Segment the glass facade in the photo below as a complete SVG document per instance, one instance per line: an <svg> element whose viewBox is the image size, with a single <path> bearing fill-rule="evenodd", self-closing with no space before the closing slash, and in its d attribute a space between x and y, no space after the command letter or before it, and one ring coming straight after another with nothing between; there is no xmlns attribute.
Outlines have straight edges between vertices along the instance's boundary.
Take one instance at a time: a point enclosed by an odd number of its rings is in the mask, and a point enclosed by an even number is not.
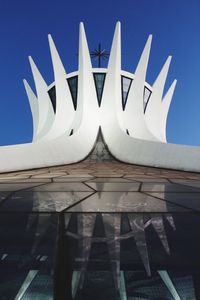
<svg viewBox="0 0 200 300"><path fill-rule="evenodd" d="M106 75L106 73L93 73L96 90L97 97L99 105L100 107L102 98L104 86ZM121 76L122 101L122 106L124 111L127 102L128 96L133 79L132 81L132 79L125 76ZM78 83L78 76L74 76L72 77L67 79L73 102L76 111L77 105ZM145 86L144 89L143 101L144 109L144 113L145 113L148 103L152 93L150 89ZM54 86L48 91L53 107L55 113L56 110L56 93L55 86Z"/></svg>
<svg viewBox="0 0 200 300"><path fill-rule="evenodd" d="M95 299L99 300L106 299L116 300L125 299L138 299L171 300L175 299L172 294L175 290L182 299L197 299L200 284L199 263L198 259L200 250L199 233L194 231L194 225L199 226L200 221L199 216L191 213L186 216L182 214L172 214L177 230L172 229L166 218L167 214L123 213L72 213L65 211L59 213L52 210L52 212L32 212L28 213L3 211L0 222L1 227L0 234L1 241L0 262L0 299L4 300L15 299L61 300L68 299L75 300ZM166 237L172 252L167 254L163 241ZM157 231L154 222L161 224L163 221L165 227L158 227ZM195 248L190 246L195 242ZM30 198L23 202L29 202Z"/></svg>
<svg viewBox="0 0 200 300"><path fill-rule="evenodd" d="M200 295L200 235L199 198L200 190L199 181L200 175L196 173L180 172L126 164L117 161L92 163L86 161L81 163L42 169L30 170L1 175L0 182L0 300L88 300L92 299L99 300L143 300L147 299L156 300L198 300ZM100 144L96 151L97 159L105 155L102 151L103 138L100 134L96 144Z"/></svg>
<svg viewBox="0 0 200 300"><path fill-rule="evenodd" d="M144 113L145 113L149 100L152 93L145 85L144 90L144 96L143 100L144 108Z"/></svg>
<svg viewBox="0 0 200 300"><path fill-rule="evenodd" d="M52 105L53 107L55 113L56 111L56 93L55 86L53 86L48 92L49 96L51 100Z"/></svg>
<svg viewBox="0 0 200 300"><path fill-rule="evenodd" d="M126 105L126 104L130 88L132 83L132 79L129 78L124 76L121 76L122 92L122 106L124 110Z"/></svg>
<svg viewBox="0 0 200 300"><path fill-rule="evenodd" d="M69 86L69 87L71 94L75 110L76 110L77 106L77 102L78 86L78 76L73 76L75 77L71 77L67 79Z"/></svg>
<svg viewBox="0 0 200 300"><path fill-rule="evenodd" d="M95 84L97 96L98 102L100 107L101 104L101 102L103 91L104 85L106 74L104 73L93 73Z"/></svg>
<svg viewBox="0 0 200 300"><path fill-rule="evenodd" d="M73 102L74 108L76 111L77 105L77 100L78 84L78 76L74 76L67 79L67 80L69 87ZM55 113L56 111L56 90L54 85L48 92L48 93L50 97L51 101L54 111Z"/></svg>

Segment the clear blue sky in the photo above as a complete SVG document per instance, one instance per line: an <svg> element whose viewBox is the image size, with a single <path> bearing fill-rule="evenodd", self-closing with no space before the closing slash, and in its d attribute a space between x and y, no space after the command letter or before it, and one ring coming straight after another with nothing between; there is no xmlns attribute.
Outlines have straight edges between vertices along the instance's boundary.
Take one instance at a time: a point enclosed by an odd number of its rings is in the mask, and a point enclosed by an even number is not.
<svg viewBox="0 0 200 300"><path fill-rule="evenodd" d="M8 0L2 0L0 10L0 86L1 90L0 97L0 145L6 145L31 141L32 131L32 121L28 102L21 79L26 78L30 83L34 87L27 56L32 55L49 85L53 80L53 76L47 38L48 33L52 34L67 71L77 70L78 26L80 21L84 21L90 49L94 49L100 41L107 50L110 49L115 23L119 20L122 24L122 63L123 69L134 72L138 60L148 35L153 33L153 44L148 72L147 81L152 84L168 55L172 54L173 58L167 83L167 88L175 77L178 81L177 86L169 114L167 131L168 141L178 143L196 145L200 145L200 0L104 0L100 1L80 0L75 1L59 0L22 0L18 1Z"/></svg>

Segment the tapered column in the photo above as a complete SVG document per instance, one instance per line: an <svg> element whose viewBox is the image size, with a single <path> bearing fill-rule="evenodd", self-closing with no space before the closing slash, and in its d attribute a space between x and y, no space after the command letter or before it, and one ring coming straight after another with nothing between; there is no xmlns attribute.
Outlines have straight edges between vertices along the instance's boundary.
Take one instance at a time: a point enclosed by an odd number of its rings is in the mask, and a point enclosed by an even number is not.
<svg viewBox="0 0 200 300"><path fill-rule="evenodd" d="M70 133L73 121L75 116L75 112L71 95L68 84L66 78L66 72L63 65L51 35L48 35L50 49L53 67L55 81L56 97L56 109L55 118L51 128L48 134L46 135L45 140L53 139L58 137L65 133Z"/></svg>
<svg viewBox="0 0 200 300"><path fill-rule="evenodd" d="M39 119L39 107L38 100L27 81L25 79L23 80L27 96L28 97L31 110L33 123L33 136L32 141L35 141L37 138L38 123Z"/></svg>
<svg viewBox="0 0 200 300"><path fill-rule="evenodd" d="M38 101L39 114L38 123L37 134L37 138L38 140L43 138L48 132L51 127L54 120L54 113L50 98L47 91L48 89L47 85L38 69L36 65L31 57L29 57L30 64L32 71L36 89Z"/></svg>
<svg viewBox="0 0 200 300"><path fill-rule="evenodd" d="M164 120L161 119L162 102L162 98L164 89L171 60L171 56L169 56L165 63L156 80L154 84L153 85L153 91L149 101L147 107L145 114L145 119L147 123L147 125L151 132L155 135L158 140L162 140L163 136L161 133L161 122L163 124ZM165 125L163 126L162 127L166 126L166 119L165 121Z"/></svg>
<svg viewBox="0 0 200 300"><path fill-rule="evenodd" d="M176 87L177 81L178 80L174 80L167 92L164 98L163 99L161 107L160 127L160 137L161 141L166 142L167 142L166 132L167 128L167 119L170 106L174 93Z"/></svg>
<svg viewBox="0 0 200 300"><path fill-rule="evenodd" d="M117 22L115 29L111 50L110 55L108 66L108 69L106 77L104 90L101 105L101 109L100 109L102 113L101 118L101 123L106 125L104 126L109 126L109 122L110 118L106 118L110 110L116 115L120 127L124 132L125 130L123 116L122 104L121 91L121 26L120 22Z"/></svg>
<svg viewBox="0 0 200 300"><path fill-rule="evenodd" d="M79 29L79 55L78 70L79 68L78 84L77 107L75 120L73 124L73 129L75 133L78 130L82 122L83 123L89 118L90 122L93 123L98 122L98 104L96 100L96 93L93 75L92 72L92 67L90 55L84 27L84 25L81 21Z"/></svg>
<svg viewBox="0 0 200 300"><path fill-rule="evenodd" d="M151 46L152 38L152 34L148 38L139 62L135 72L134 79L131 86L128 97L126 107L124 114L125 125L128 130L130 135L136 138L141 139L156 141L156 137L151 132L146 124L144 116L144 106L143 102L145 82L147 69L149 58Z"/></svg>

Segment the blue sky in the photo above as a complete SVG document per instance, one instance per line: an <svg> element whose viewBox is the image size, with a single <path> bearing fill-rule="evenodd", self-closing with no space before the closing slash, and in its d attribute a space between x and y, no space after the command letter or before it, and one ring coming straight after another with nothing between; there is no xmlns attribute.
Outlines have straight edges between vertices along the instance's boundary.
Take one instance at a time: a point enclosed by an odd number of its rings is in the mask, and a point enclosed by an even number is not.
<svg viewBox="0 0 200 300"><path fill-rule="evenodd" d="M168 119L167 134L169 142L194 145L200 145L200 4L200 0L169 0L165 1L157 0L104 0L100 1L80 0L74 1L60 0L24 1L3 0L0 7L0 75L0 145L16 144L31 141L32 133L32 121L28 102L21 79L26 78L34 89L32 77L27 57L32 55L48 84L53 81L53 75L47 39L47 34L51 32L68 73L77 69L78 31L79 22L84 21L90 49L94 50L100 41L106 50L110 50L115 23L119 20L122 24L122 65L125 70L134 72L143 47L149 34L153 34L153 42L147 78L148 83L153 83L163 64L168 55L172 54L173 58L166 86L168 88L173 79L177 77L178 83L170 110Z"/></svg>

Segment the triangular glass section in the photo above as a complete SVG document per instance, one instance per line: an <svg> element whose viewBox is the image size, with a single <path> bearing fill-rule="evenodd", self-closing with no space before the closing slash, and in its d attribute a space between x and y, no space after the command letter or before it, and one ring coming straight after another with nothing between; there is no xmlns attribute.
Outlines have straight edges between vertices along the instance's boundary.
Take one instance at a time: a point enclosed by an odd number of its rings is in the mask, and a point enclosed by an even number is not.
<svg viewBox="0 0 200 300"><path fill-rule="evenodd" d="M106 73L93 73L95 84L97 96L99 106L100 108L102 98L103 90L105 81Z"/></svg>
<svg viewBox="0 0 200 300"><path fill-rule="evenodd" d="M144 109L144 113L145 113L149 100L152 93L151 90L149 90L145 85L144 89L143 102Z"/></svg>
<svg viewBox="0 0 200 300"><path fill-rule="evenodd" d="M71 94L73 102L74 107L75 111L77 107L77 102L78 86L78 76L74 76L67 79L67 80Z"/></svg>
<svg viewBox="0 0 200 300"><path fill-rule="evenodd" d="M96 162L101 161L115 161L115 160L109 152L107 147L103 139L102 132L101 134L101 129L100 129L97 137L96 142L92 151L89 155L87 159L85 160L90 161Z"/></svg>
<svg viewBox="0 0 200 300"><path fill-rule="evenodd" d="M56 93L55 86L53 86L48 92L53 108L55 114L56 111Z"/></svg>
<svg viewBox="0 0 200 300"><path fill-rule="evenodd" d="M124 111L126 104L128 97L128 96L132 82L133 80L130 78L123 76L121 76L121 82L122 98L122 106Z"/></svg>

